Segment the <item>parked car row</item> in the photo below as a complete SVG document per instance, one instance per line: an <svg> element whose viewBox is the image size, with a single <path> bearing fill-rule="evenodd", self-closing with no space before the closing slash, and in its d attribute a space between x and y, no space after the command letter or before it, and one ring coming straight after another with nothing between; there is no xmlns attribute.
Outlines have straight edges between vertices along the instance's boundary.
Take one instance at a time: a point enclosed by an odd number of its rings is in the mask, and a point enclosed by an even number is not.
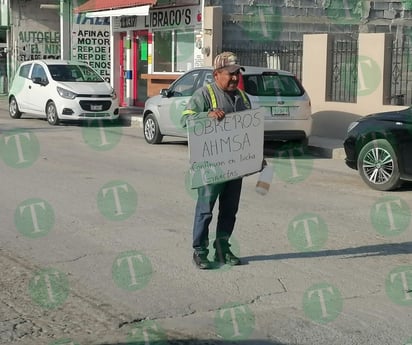
<svg viewBox="0 0 412 345"><path fill-rule="evenodd" d="M60 60L36 60L22 63L19 68L13 81L9 94L9 113L12 118L18 119L25 113L46 118L51 125L57 125L62 120L88 120L92 119L115 120L119 118L119 106L117 96L113 88L85 63ZM371 188L382 191L388 191L400 187L403 181L412 181L412 107L403 110L378 113L363 117L349 126L346 138L343 143L346 156L345 161L347 166L358 171L363 181ZM248 96L254 108L261 107L268 108L264 129L265 140L294 140L306 143L311 133L312 123L310 98L300 81L290 72L265 68L246 66L241 76L240 84ZM199 88L213 81L213 68L204 67L193 69L185 73L159 94L147 99L143 112L143 132L145 140L150 144L160 143L164 136L187 137L186 129L182 128L180 121L181 114L191 95Z"/></svg>

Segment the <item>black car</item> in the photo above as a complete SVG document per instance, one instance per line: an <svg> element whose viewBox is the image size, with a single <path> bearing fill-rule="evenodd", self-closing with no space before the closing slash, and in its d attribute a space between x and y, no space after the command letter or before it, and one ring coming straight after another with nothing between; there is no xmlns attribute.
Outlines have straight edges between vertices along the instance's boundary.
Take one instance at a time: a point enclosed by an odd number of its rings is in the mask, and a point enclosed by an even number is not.
<svg viewBox="0 0 412 345"><path fill-rule="evenodd" d="M397 111L391 111L378 113L366 116L350 124L348 129L347 136L344 142L344 147L346 155L346 163L350 168L358 170L360 175L366 184L372 188L377 190L386 191L395 189L399 187L403 181L412 180L412 107Z"/></svg>

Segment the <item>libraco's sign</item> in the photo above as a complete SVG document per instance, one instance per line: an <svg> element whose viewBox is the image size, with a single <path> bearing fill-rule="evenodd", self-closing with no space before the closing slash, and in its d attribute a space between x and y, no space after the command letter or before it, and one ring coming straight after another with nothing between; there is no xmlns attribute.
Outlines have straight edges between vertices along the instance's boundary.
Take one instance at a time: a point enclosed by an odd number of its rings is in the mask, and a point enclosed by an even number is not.
<svg viewBox="0 0 412 345"><path fill-rule="evenodd" d="M124 29L135 29L139 30L152 29L160 30L163 29L195 27L201 25L202 18L201 13L201 6L184 6L182 7L178 7L159 9L151 9L148 16L133 16L113 17L113 31L124 31Z"/></svg>
<svg viewBox="0 0 412 345"><path fill-rule="evenodd" d="M254 173L261 169L263 158L264 132L264 117L266 110L263 108L259 108L227 114L221 121L210 118L188 119L187 125L189 145L191 188L196 188L210 184L220 183Z"/></svg>

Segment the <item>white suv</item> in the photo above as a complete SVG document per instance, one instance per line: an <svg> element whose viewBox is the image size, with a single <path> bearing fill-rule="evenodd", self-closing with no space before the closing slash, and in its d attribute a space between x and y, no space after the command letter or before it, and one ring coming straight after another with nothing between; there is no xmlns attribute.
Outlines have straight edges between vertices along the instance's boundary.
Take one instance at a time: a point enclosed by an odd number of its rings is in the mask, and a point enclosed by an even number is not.
<svg viewBox="0 0 412 345"><path fill-rule="evenodd" d="M45 117L51 125L56 125L62 120L78 120L95 119L114 120L119 118L119 107L116 92L107 82L85 63L62 60L34 60L21 63L9 91L9 113L12 118L20 118L23 113L28 113L36 116Z"/></svg>
<svg viewBox="0 0 412 345"><path fill-rule="evenodd" d="M310 99L304 88L296 77L290 72L259 67L253 67L245 66L239 86L245 90L252 104L252 108L265 107L269 110L265 119L264 132L265 140L297 140L306 144L312 128L311 106ZM151 144L160 143L164 136L170 136L187 137L186 129L181 127L180 120L183 111L189 99L195 90L213 81L213 68L197 68L187 72L171 84L169 88L161 90L160 95L151 97L146 101L143 113L143 130L146 141Z"/></svg>

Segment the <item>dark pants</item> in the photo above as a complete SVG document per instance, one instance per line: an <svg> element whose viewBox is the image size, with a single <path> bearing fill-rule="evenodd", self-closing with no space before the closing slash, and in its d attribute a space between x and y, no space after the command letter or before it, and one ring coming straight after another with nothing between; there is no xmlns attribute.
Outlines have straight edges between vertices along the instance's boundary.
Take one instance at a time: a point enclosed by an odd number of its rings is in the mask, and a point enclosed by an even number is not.
<svg viewBox="0 0 412 345"><path fill-rule="evenodd" d="M209 235L209 225L212 219L213 213L213 209L217 199L219 198L219 208L216 232L216 239L214 245L215 248L224 249L229 247L229 239L233 231L236 219L242 186L242 179L235 179L223 183L204 186L198 189L198 198L195 210L195 214L193 230L193 248L198 252L208 253Z"/></svg>

